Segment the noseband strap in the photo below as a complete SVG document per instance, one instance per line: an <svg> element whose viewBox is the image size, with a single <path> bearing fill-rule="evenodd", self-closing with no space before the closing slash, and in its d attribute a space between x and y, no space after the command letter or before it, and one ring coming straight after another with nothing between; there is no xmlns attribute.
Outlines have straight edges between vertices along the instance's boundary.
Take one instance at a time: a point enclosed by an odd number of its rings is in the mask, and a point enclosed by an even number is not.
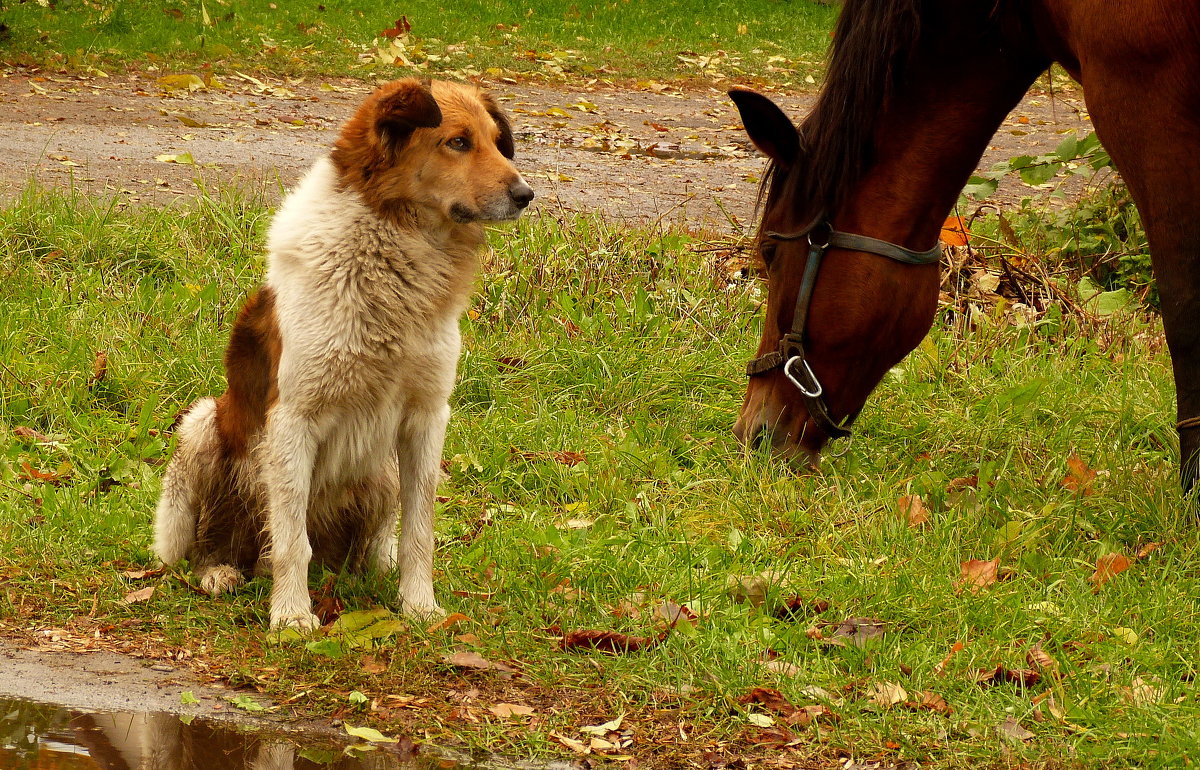
<svg viewBox="0 0 1200 770"><path fill-rule="evenodd" d="M780 241L808 240L809 251L797 296L791 331L782 337L776 350L749 362L746 369L748 377L755 377L781 367L785 376L800 392L810 416L830 439L850 436L849 428L859 414L857 410L839 422L834 420L824 398L824 389L806 359L804 343L809 307L821 261L827 249L836 248L879 255L904 264L919 265L932 264L940 261L941 243L926 251L914 251L893 243L861 235L841 232L819 221L805 230L791 233L765 232L763 238Z"/></svg>

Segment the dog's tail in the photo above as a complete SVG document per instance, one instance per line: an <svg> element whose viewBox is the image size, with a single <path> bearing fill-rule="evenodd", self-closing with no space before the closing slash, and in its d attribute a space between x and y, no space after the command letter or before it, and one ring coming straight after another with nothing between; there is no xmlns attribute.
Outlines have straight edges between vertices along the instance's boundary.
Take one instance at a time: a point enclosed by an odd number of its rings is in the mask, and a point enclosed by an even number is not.
<svg viewBox="0 0 1200 770"><path fill-rule="evenodd" d="M155 515L154 553L165 564L172 564L187 556L196 538L198 509L206 492L214 481L215 466L219 453L219 439L216 423L216 401L210 397L197 401L178 418L175 432L177 443L174 454L163 477L162 488Z"/></svg>

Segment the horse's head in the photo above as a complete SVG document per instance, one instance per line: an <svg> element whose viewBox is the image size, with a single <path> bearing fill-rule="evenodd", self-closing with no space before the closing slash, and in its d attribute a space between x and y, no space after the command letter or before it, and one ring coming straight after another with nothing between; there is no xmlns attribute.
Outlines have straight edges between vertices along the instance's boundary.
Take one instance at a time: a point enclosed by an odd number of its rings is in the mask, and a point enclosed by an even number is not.
<svg viewBox="0 0 1200 770"><path fill-rule="evenodd" d="M810 193L805 176L811 170L803 134L773 102L756 92L738 89L731 92L751 141L773 162L761 196L762 218L757 241L769 284L767 308L757 359L749 366L750 380L734 434L751 446L767 446L776 455L802 465L817 466L822 448L831 438L846 435L848 427L882 377L922 340L932 323L938 294L938 272L934 251L919 253L856 234L903 241L909 226L891 227L896 205L860 195L854 205L828 210Z"/></svg>

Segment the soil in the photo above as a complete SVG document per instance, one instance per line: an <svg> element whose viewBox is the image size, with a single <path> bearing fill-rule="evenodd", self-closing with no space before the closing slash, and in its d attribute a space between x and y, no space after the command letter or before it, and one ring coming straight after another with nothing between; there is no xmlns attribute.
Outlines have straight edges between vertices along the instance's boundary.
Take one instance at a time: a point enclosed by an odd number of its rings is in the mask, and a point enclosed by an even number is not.
<svg viewBox="0 0 1200 770"><path fill-rule="evenodd" d="M0 125L6 149L0 156L0 199L16 195L32 178L45 185L118 196L130 202L182 202L196 195L199 183L211 190L222 185L264 187L272 204L332 142L340 125L372 86L351 79L302 82L227 77L220 88L166 91L151 74L109 77L36 76L0 72ZM516 130L518 164L539 195L534 208L552 212L599 212L612 219L740 229L750 222L763 161L746 138L724 86L677 88L660 84L641 90L596 86L580 87L498 83L488 86L505 104ZM1034 91L1008 117L981 162L981 169L1016 155L1049 153L1068 129L1086 133L1091 127L1078 91L1068 89L1052 96ZM815 98L810 92L774 95L797 121L807 113ZM1033 191L1007 180L996 199L1010 202ZM195 164L167 162L187 152Z"/></svg>

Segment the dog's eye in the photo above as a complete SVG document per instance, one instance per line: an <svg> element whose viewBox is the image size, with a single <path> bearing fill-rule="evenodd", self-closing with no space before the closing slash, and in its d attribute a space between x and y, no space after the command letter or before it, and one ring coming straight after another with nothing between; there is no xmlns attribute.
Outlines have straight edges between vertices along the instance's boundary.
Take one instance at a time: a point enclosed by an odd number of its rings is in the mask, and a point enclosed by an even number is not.
<svg viewBox="0 0 1200 770"><path fill-rule="evenodd" d="M452 149L458 151L467 151L471 147L469 139L463 136L459 136L451 139L446 142L446 145Z"/></svg>

